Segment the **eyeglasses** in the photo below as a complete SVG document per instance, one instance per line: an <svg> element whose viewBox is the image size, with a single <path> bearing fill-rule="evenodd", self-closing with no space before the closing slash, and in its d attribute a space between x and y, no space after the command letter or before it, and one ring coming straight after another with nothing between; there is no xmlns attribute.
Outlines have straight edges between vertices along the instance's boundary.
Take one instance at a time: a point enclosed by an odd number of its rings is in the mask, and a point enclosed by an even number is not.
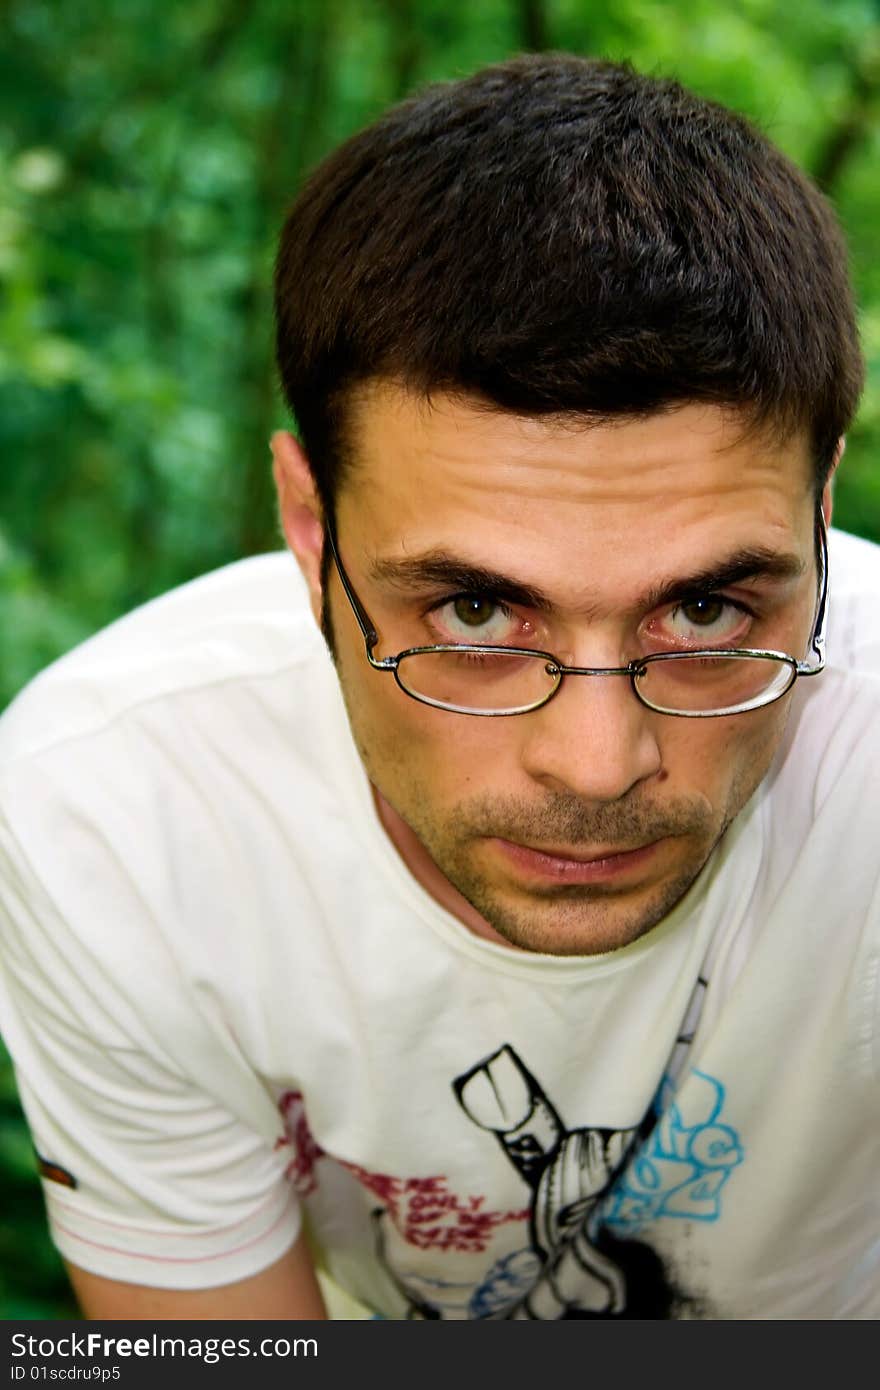
<svg viewBox="0 0 880 1390"><path fill-rule="evenodd" d="M660 653L640 657L619 668L587 668L566 666L550 653L517 647L470 644L440 644L412 647L379 660L372 655L380 637L353 587L340 558L332 528L328 523L326 537L344 590L364 638L367 659L374 670L392 673L401 691L421 703L455 713L491 717L523 714L543 706L558 692L565 676L628 676L634 694L645 707L662 714L688 718L716 717L742 713L768 705L785 695L799 676L813 676L825 669L824 632L828 582L827 533L821 507L817 513L817 550L819 574L819 594L809 649L815 654L816 664L800 661L786 653L772 650L716 648Z"/></svg>

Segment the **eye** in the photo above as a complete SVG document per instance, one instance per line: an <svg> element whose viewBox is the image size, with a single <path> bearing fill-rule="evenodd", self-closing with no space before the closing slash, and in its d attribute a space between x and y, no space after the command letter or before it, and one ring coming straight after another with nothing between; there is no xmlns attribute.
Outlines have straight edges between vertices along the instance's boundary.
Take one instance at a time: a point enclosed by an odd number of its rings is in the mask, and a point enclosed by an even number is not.
<svg viewBox="0 0 880 1390"><path fill-rule="evenodd" d="M647 625L647 631L652 638L661 640L673 646L701 646L706 647L741 644L748 634L754 616L745 605L720 595L710 593L689 598L674 605L662 615L651 619Z"/></svg>
<svg viewBox="0 0 880 1390"><path fill-rule="evenodd" d="M427 616L438 642L484 643L505 645L522 636L529 628L529 624L518 618L508 606L490 594L474 592L458 594L437 604Z"/></svg>
<svg viewBox="0 0 880 1390"><path fill-rule="evenodd" d="M479 628L489 623L496 613L497 605L490 599L483 595L465 595L454 600L451 605L455 619L469 627Z"/></svg>
<svg viewBox="0 0 880 1390"><path fill-rule="evenodd" d="M722 599L713 596L697 599L690 603L680 605L677 610L677 614L688 623L703 628L716 626L724 617L728 606Z"/></svg>

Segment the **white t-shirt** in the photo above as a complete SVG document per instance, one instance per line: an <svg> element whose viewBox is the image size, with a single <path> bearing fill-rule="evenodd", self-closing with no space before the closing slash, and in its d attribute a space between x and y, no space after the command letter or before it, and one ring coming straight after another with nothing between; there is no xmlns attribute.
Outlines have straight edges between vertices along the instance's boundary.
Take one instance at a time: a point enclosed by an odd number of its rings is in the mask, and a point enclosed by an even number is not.
<svg viewBox="0 0 880 1390"><path fill-rule="evenodd" d="M247 1277L276 1260L297 1236L303 1210L332 1277L364 1304L390 1317L543 1317L872 1318L880 1311L880 550L833 533L828 671L798 687L787 733L772 770L682 903L643 940L596 958L561 958L517 952L474 936L415 882L380 826L331 667L292 561L285 553L240 563L169 594L100 634L39 677L0 721L0 1020L46 1175L44 1186L55 1243L70 1261L109 1278L189 1290Z"/></svg>

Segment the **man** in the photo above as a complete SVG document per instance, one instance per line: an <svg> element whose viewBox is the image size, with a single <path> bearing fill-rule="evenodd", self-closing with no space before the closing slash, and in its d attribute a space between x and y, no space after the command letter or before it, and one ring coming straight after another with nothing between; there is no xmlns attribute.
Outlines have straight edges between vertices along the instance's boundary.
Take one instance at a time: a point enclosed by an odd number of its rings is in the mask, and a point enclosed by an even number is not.
<svg viewBox="0 0 880 1390"><path fill-rule="evenodd" d="M276 279L279 368L299 431L272 439L283 527L306 584L282 554L241 563L147 606L53 667L7 714L2 733L4 1024L43 1169L51 1226L87 1315L108 1317L323 1317L316 1265L365 1307L392 1318L871 1317L880 1313L877 1183L879 559L871 545L834 533L827 559L832 477L859 394L861 369L842 245L830 211L812 185L740 117L622 67L561 56L518 60L416 97L349 141L313 174L283 229Z"/></svg>

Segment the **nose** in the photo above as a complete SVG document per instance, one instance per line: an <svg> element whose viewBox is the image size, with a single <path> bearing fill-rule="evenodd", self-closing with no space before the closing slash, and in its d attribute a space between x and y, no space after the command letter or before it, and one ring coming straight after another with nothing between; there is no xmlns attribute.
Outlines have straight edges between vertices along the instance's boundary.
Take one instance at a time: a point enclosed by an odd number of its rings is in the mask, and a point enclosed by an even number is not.
<svg viewBox="0 0 880 1390"><path fill-rule="evenodd" d="M523 766L532 778L551 789L570 791L587 800L604 803L619 800L638 783L654 776L662 769L662 757L657 735L657 723L662 717L645 708L634 694L628 676L617 675L588 676L565 675L561 689L549 703L521 720L528 725L522 750Z"/></svg>

